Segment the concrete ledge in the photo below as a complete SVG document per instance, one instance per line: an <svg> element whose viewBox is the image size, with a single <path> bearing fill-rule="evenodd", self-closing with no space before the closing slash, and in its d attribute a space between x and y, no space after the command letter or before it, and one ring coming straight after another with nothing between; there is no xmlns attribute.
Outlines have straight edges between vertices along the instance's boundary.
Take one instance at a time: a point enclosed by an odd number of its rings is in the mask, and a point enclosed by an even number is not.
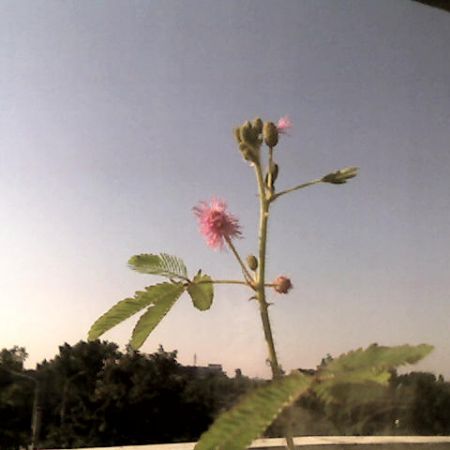
<svg viewBox="0 0 450 450"><path fill-rule="evenodd" d="M412 448L418 445L425 445L431 449L437 448L438 450L450 449L450 436L345 436L315 436L313 437L298 437L294 438L295 445L299 447L317 447L327 446L331 450L333 446L339 445L350 446L376 446L376 448L383 446L385 450L389 449L406 448L405 445ZM182 443L130 446L83 449L84 450L179 450L194 450L195 442L190 443ZM281 438L275 438L271 439L258 439L248 448L255 449L264 449L285 448L285 440Z"/></svg>

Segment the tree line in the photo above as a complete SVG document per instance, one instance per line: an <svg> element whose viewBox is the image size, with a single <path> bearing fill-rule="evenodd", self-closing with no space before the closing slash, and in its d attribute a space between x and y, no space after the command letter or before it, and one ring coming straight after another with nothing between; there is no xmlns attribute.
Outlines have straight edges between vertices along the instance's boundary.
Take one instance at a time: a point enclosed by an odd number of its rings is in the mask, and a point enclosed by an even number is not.
<svg viewBox="0 0 450 450"><path fill-rule="evenodd" d="M238 369L232 378L215 366L207 367L184 366L177 362L177 351L167 352L161 347L153 355L127 349L122 353L115 344L104 341L80 342L73 346L66 344L59 347L59 353L50 361L45 360L32 370L24 369L24 363L28 355L23 347L0 350L0 450L15 450L32 445L37 448L65 448L90 447L195 441L209 426L219 413L231 407L242 394L263 384L264 380L247 378ZM366 385L350 389L344 385L335 393L333 402L328 402L312 393L300 398L289 415L282 416L267 431L267 436L280 436L286 421L291 420L295 435L450 434L450 383L429 373L414 372L400 375L393 371L389 385L385 387ZM327 356L321 363L326 363L331 357Z"/></svg>

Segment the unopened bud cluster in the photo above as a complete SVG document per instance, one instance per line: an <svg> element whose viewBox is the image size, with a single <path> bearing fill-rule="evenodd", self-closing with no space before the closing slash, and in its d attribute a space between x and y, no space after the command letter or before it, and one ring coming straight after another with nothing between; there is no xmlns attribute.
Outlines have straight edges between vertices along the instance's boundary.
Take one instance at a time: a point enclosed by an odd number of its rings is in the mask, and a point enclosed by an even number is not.
<svg viewBox="0 0 450 450"><path fill-rule="evenodd" d="M285 132L286 125L284 121L282 128L281 128L272 122L263 122L261 118L257 117L252 121L247 121L239 127L234 130L235 137L239 146L239 148L244 158L249 161L255 163L259 162L259 158L260 148L263 142L270 148L274 148L278 143L280 133ZM288 120L287 118L282 120ZM289 127L291 126L289 121Z"/></svg>

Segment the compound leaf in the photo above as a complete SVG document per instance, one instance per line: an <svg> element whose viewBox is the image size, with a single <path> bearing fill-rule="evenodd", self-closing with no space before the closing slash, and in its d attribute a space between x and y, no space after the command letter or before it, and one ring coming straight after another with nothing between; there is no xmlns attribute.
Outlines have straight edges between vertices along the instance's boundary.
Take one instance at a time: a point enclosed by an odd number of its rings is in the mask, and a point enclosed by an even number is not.
<svg viewBox="0 0 450 450"><path fill-rule="evenodd" d="M157 286L165 286L164 290L160 290L157 294L153 296L153 300L151 305L145 313L141 316L132 332L132 337L130 343L133 348L136 349L140 348L147 338L148 336L169 311L184 291L186 287L181 283L164 283Z"/></svg>
<svg viewBox="0 0 450 450"><path fill-rule="evenodd" d="M282 411L291 404L311 386L312 378L296 372L287 376L269 383L246 394L238 404L217 418L209 430L204 433L195 447L195 450L245 450L253 440L260 436Z"/></svg>
<svg viewBox="0 0 450 450"><path fill-rule="evenodd" d="M397 367L406 364L413 364L429 354L433 349L432 345L422 344L416 346L404 345L392 347L378 346L377 344L373 344L366 349L358 349L342 355L336 359L332 360L322 368L319 371L318 377L319 383L315 384L314 389L325 401L333 401L337 397L333 394L343 390L345 386L349 387L356 384L364 384L369 388L375 384L382 385L387 385L391 375L391 371Z"/></svg>
<svg viewBox="0 0 450 450"><path fill-rule="evenodd" d="M117 303L98 319L95 322L91 327L88 334L88 340L95 340L107 331L130 317L152 303L166 291L172 289L173 283L163 283L148 287L143 291L137 291L133 298L127 298Z"/></svg>
<svg viewBox="0 0 450 450"><path fill-rule="evenodd" d="M131 268L136 271L147 274L159 275L171 278L186 279L188 278L187 269L184 263L180 258L163 253L159 255L153 254L141 254L131 257L128 263Z"/></svg>

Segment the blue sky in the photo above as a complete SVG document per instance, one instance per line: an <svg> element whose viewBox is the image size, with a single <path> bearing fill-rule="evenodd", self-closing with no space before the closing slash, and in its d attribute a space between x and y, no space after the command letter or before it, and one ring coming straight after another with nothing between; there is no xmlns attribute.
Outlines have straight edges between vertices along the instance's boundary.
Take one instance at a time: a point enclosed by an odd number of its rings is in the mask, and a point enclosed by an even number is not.
<svg viewBox="0 0 450 450"><path fill-rule="evenodd" d="M276 297L271 311L280 358L285 368L314 367L326 353L336 354L375 342L387 345L428 342L437 348L418 368L450 376L449 336L450 172L450 14L410 1L264 1L47 1L3 1L0 5L0 183L2 195L0 238L0 347L25 346L30 354L29 365L55 354L59 344L85 339L91 323L112 304L157 279L130 272L125 264L133 253L164 251L182 257L192 273L199 268L217 278L239 277L239 270L229 252L211 252L199 235L191 207L215 195L228 201L231 211L240 218L245 236L237 245L244 255L256 251L257 193L252 170L243 162L232 137L232 127L256 116L272 121L287 113L296 125L276 150L281 169L279 188L286 188L348 165L360 166L360 176L345 186L318 186L287 196L274 205L270 227L268 279L287 273L296 287L289 296ZM229 372L238 366L249 375L268 376L264 343L256 305L247 301L247 292L240 287L217 287L213 309L201 314L183 297L142 348L150 353L161 344L168 350L178 349L180 362L191 363L195 352L198 363L221 362ZM134 318L104 336L125 346Z"/></svg>

